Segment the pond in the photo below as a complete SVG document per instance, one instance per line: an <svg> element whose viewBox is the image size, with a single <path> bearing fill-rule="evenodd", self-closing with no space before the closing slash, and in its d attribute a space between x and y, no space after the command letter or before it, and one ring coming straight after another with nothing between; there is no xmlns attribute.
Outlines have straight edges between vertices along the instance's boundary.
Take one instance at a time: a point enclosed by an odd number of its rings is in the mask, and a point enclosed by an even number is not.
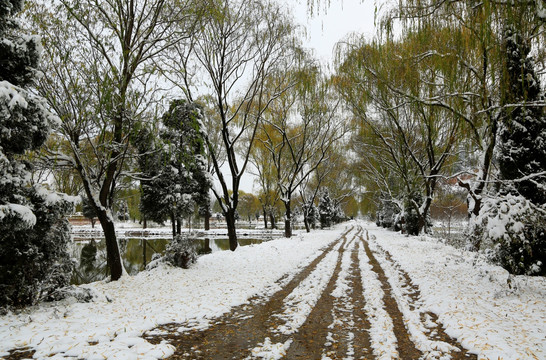
<svg viewBox="0 0 546 360"><path fill-rule="evenodd" d="M77 262L71 281L71 283L76 285L88 283L104 279L108 276L108 269L106 265L106 248L104 238L79 238L75 237L72 244L71 255ZM154 254L158 253L163 254L170 239L160 238L120 238L119 243L125 268L129 274L133 275L144 269L146 265L150 262ZM229 250L229 240L226 238L197 238L192 240L196 246L197 254L202 255L207 254L212 252ZM253 244L258 244L272 239L271 237L262 239L241 237L237 239L240 246L245 246Z"/></svg>

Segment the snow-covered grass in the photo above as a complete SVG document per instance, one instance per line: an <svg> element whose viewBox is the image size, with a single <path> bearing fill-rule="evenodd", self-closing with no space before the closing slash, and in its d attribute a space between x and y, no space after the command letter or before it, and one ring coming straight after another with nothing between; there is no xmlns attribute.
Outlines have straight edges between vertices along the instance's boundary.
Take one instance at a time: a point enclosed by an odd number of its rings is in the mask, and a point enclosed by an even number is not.
<svg viewBox="0 0 546 360"><path fill-rule="evenodd" d="M337 229L303 234L290 239L279 239L256 245L240 247L234 252L219 252L201 257L192 269L158 268L132 276L125 276L115 282L100 282L84 285L96 294L96 300L90 303L78 303L73 300L38 305L17 313L10 313L0 318L0 356L5 355L9 349L27 347L36 350L36 358L69 356L90 359L160 358L172 354L173 350L169 344L152 345L140 337L143 332L161 324L172 322L189 322L195 327L207 327L210 320L227 312L233 307L246 302L253 296L273 294L280 286L274 282L287 274L290 278L303 266L307 265L319 253L319 249L335 240L346 229L343 225Z"/></svg>
<svg viewBox="0 0 546 360"><path fill-rule="evenodd" d="M369 223L362 223L371 235L376 235L375 242L391 254L393 259L409 274L415 284L419 286L423 302L422 307L423 311L433 311L446 328L446 333L456 339L466 348L479 355L479 359L546 359L546 281L545 277L511 276L501 267L489 264L476 254L441 244L437 240L426 237L409 237L379 228ZM378 260L385 269L385 260L380 256Z"/></svg>

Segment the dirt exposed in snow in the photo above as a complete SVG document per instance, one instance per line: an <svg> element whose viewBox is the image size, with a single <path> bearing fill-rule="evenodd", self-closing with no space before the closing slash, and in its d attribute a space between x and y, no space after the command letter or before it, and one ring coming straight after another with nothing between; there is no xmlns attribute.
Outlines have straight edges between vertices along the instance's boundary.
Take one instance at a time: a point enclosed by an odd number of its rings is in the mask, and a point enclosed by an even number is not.
<svg viewBox="0 0 546 360"><path fill-rule="evenodd" d="M255 297L247 304L235 308L228 314L214 321L214 325L204 330L184 330L188 324L170 324L162 326L143 336L152 343L159 343L166 340L177 348L171 359L242 359L246 358L289 359L347 359L374 358L369 335L370 323L364 310L365 301L359 265L358 250L362 246L384 292L383 300L385 309L392 321L399 359L418 359L428 356L418 350L405 324L405 319L392 293L387 277L366 240L368 233L359 228L352 228L322 251L320 255L269 298ZM326 256L334 253L336 258L333 271L312 309L301 326L290 333L279 331L283 317L291 316L285 299L312 273ZM475 355L469 354L454 340L445 334L435 315L431 313L422 313L421 318L430 330L430 340L442 341L463 351L442 352L442 356L449 355L453 359L477 359ZM418 287L413 284L408 274L401 271L409 305L414 311L420 295ZM332 295L341 276L346 283L346 296L339 298ZM342 259L344 252L349 252L348 260L346 274L342 273ZM389 254L383 251L388 261L393 262ZM280 279L278 283L282 284L284 279Z"/></svg>
<svg viewBox="0 0 546 360"><path fill-rule="evenodd" d="M166 340L177 348L171 359L240 359L250 355L251 349L266 337L271 336L269 329L277 325L278 320L270 315L282 311L283 301L297 286L304 279L311 273L324 258L328 252L332 251L337 242L334 242L324 249L324 251L280 290L268 299L259 297L251 299L250 303L234 308L231 313L216 320L212 326L202 331L194 330L186 332L180 332L176 330L186 325L176 323L164 325L152 331L167 332L162 335L143 335L149 342L156 344ZM345 239L345 233L340 239ZM279 283L284 281L280 278Z"/></svg>

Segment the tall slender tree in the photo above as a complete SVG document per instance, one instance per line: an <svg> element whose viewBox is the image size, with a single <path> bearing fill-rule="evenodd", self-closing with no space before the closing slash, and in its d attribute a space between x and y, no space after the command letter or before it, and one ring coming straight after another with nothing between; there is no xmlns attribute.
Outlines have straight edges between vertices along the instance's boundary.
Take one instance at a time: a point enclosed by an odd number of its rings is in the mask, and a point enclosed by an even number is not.
<svg viewBox="0 0 546 360"><path fill-rule="evenodd" d="M208 0L200 28L200 33L195 42L195 54L199 66L206 75L206 82L213 94L213 107L220 123L222 151L219 155L215 149L215 144L207 137L207 147L212 160L215 175L220 183L220 188L213 191L221 207L227 223L230 249L235 250L238 245L235 224L238 201L238 193L242 177L247 167L259 120L272 101L287 89L279 86L274 92L265 92L264 88L267 77L280 68L289 68L293 66L292 50L294 45L293 28L288 18L278 6L268 1L222 1ZM226 155L227 175L221 166L222 155ZM227 176L232 177L230 187L227 181Z"/></svg>
<svg viewBox="0 0 546 360"><path fill-rule="evenodd" d="M136 125L153 109L155 69L152 65L155 57L182 37L187 37L191 34L175 30L172 25L175 21L179 24L194 19L189 2L178 2L176 7L164 0L155 0L146 2L109 0L105 1L87 0L82 1L62 0L51 7L38 5L31 9L30 17L48 45L45 49L45 74L40 83L40 91L48 101L49 107L62 119L61 134L70 144L70 153L66 154L52 151L49 156L52 165L72 166L82 179L83 190L95 209L106 239L107 259L112 281L119 279L123 271L112 212L118 185L127 174L127 165L132 155L130 140Z"/></svg>

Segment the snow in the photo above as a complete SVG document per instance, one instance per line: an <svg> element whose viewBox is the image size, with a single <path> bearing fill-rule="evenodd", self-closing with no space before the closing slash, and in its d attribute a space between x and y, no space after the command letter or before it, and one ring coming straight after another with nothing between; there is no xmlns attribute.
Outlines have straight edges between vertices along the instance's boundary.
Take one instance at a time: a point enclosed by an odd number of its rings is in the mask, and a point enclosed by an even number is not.
<svg viewBox="0 0 546 360"><path fill-rule="evenodd" d="M309 276L305 279L288 295L284 301L284 305L285 311L277 316L282 320L284 320L284 324L279 326L276 330L283 334L289 335L295 333L304 322L325 289L334 271L338 256L338 250L341 244L339 242L321 261Z"/></svg>
<svg viewBox="0 0 546 360"><path fill-rule="evenodd" d="M370 339L374 355L379 359L390 359L399 357L396 348L397 341L394 333L392 320L385 309L385 305L383 299L384 293L377 275L372 269L367 255L363 246L360 245L358 255L362 279L362 283L364 290L365 306L365 310L370 321Z"/></svg>
<svg viewBox="0 0 546 360"><path fill-rule="evenodd" d="M8 107L11 109L15 106L22 108L27 108L28 104L25 98L27 93L22 89L12 84L7 81L0 81L0 99L4 99L8 103Z"/></svg>
<svg viewBox="0 0 546 360"><path fill-rule="evenodd" d="M322 248L336 239L348 225L343 225L333 230L324 230L238 248L235 252L217 252L199 258L195 266L187 270L161 267L132 276L123 276L118 282L99 282L81 286L91 289L96 296L92 303L77 303L74 299L42 304L0 317L0 357L6 355L10 349L28 346L36 351L36 358L155 359L172 355L173 347L166 343L152 345L140 336L162 323L183 322L182 330L207 328L215 318L229 312L232 307L245 303L254 296L268 297L284 286L319 254ZM427 313L434 313L447 333L481 359L546 359L546 281L544 277L510 276L502 268L489 264L480 255L451 247L426 236L410 237L379 228L370 223L358 222L370 235L370 248L385 273L410 335L417 348L434 357L449 350L450 344L430 339L429 331L437 326ZM385 308L382 286L370 263L362 243L348 237L339 274L332 294L341 311L349 310L350 251L357 249L366 311L371 325L369 331L373 354L384 360L398 357L392 320ZM339 254L340 241L317 265L314 271L285 298L281 326L275 330L290 336L285 342L274 343L267 337L252 349L251 358L282 359L293 340L292 336L304 322L332 276ZM333 328L341 324L348 327L348 359L353 358L352 347L354 334L350 315L345 319L334 318L322 356L328 358L327 347L336 341ZM404 285L403 271L421 291L418 301L410 299Z"/></svg>
<svg viewBox="0 0 546 360"><path fill-rule="evenodd" d="M511 276L501 267L489 264L475 253L465 251L441 244L436 240L426 237L410 237L378 228L371 223L364 226L377 238L371 242L389 252L392 257L420 288L422 301L422 310L436 313L446 329L446 333L456 339L472 352L479 355L479 359L546 359L546 281L545 277ZM382 267L387 267L384 258L378 257Z"/></svg>
<svg viewBox="0 0 546 360"><path fill-rule="evenodd" d="M254 295L270 295L281 287L275 281L286 275L290 278L319 254L319 249L333 241L344 230L340 228L333 230L316 232L287 239L283 238L256 245L240 247L234 252L224 251L200 257L195 265L187 270L163 267L140 273L135 276L124 276L116 282L98 282L83 286L90 288L98 295L93 303L77 303L73 300L41 304L18 313L10 313L0 318L0 357L7 354L10 349L28 346L36 351L35 357L42 358L56 354L54 358L73 357L90 359L99 358L161 358L172 354L173 348L167 344L152 345L140 337L144 331L152 329L158 325L173 322L190 322L194 328L205 328L209 326L209 320L228 312L230 308L246 302ZM271 347L265 340L263 345Z"/></svg>
<svg viewBox="0 0 546 360"><path fill-rule="evenodd" d="M19 218L25 222L27 226L31 227L36 224L36 217L30 208L26 206L18 204L8 203L8 204L0 206L0 220L7 216L11 215Z"/></svg>

